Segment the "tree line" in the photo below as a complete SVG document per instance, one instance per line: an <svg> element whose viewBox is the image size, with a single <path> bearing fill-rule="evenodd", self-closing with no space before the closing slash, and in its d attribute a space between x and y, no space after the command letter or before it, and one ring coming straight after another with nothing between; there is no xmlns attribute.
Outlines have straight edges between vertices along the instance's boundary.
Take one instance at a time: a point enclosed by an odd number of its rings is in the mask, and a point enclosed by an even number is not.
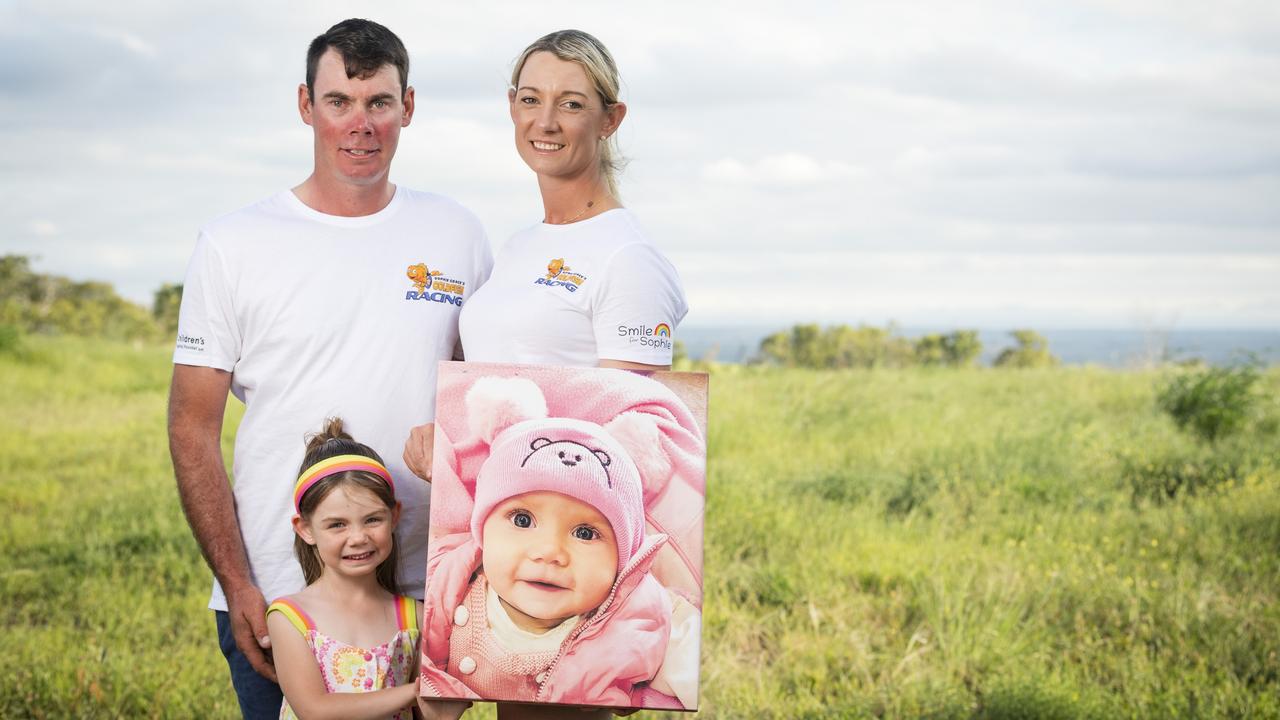
<svg viewBox="0 0 1280 720"><path fill-rule="evenodd" d="M98 281L74 281L65 277L34 272L26 255L0 255L0 326L6 333L63 334L122 340L159 340L176 332L182 285L166 284L155 292L152 308L148 309L120 296L110 283Z"/></svg>
<svg viewBox="0 0 1280 720"><path fill-rule="evenodd" d="M965 367L974 365L983 349L977 330L958 330L948 333L932 333L913 339L900 336L892 325L888 327L835 325L824 328L816 324L798 324L763 338L754 362L785 367L842 369L847 368L895 368L916 366ZM1011 332L1015 345L1001 351L992 363L998 367L1044 367L1058 364L1059 360L1049 352L1047 339L1032 329L1019 329Z"/></svg>

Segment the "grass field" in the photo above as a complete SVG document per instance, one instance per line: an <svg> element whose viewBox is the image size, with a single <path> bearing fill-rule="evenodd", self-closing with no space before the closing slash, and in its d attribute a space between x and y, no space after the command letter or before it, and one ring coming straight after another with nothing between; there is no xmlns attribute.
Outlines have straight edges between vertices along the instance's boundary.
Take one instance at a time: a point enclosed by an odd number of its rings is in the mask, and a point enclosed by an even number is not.
<svg viewBox="0 0 1280 720"><path fill-rule="evenodd" d="M1208 447L1180 432L1154 408L1159 373L1091 369L822 372L729 368L712 376L702 715L710 717L936 717L943 718L1280 717L1280 501L1279 374L1264 377L1270 399L1263 420L1241 435ZM0 676L0 717L235 717L236 708L206 605L209 576L183 519L171 477L163 423L169 364L167 349L27 337L19 350L0 354L0 585L0 651L10 664ZM229 449L240 407L233 400L224 446ZM1166 496L1180 482L1201 490Z"/></svg>

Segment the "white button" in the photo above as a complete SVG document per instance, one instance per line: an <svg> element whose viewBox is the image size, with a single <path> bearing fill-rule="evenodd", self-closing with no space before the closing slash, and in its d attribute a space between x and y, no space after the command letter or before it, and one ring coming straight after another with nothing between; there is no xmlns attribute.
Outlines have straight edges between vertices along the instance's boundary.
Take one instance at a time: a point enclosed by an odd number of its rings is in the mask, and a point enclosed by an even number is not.
<svg viewBox="0 0 1280 720"><path fill-rule="evenodd" d="M459 605L461 606L456 607L454 615L454 623L458 626L465 626L469 619L469 612L465 606Z"/></svg>
<svg viewBox="0 0 1280 720"><path fill-rule="evenodd" d="M475 671L477 666L475 660L469 656L465 656L458 662L458 669L461 673L469 675Z"/></svg>

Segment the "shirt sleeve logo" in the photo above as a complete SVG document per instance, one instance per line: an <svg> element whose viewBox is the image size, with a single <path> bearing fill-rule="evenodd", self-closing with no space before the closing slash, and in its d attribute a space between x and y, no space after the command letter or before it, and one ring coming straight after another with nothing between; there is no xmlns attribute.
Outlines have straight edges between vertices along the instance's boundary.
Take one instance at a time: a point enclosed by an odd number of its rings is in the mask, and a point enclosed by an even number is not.
<svg viewBox="0 0 1280 720"><path fill-rule="evenodd" d="M180 332L177 336L176 343L177 349L180 349L204 353L206 342L203 336L196 337L190 336Z"/></svg>
<svg viewBox="0 0 1280 720"><path fill-rule="evenodd" d="M580 273L572 272L570 267L565 264L564 258L554 258L548 262L546 275L536 278L534 284L545 285L553 287L562 287L569 292L575 292L587 278Z"/></svg>
<svg viewBox="0 0 1280 720"><path fill-rule="evenodd" d="M405 299L444 303L462 306L465 289L464 281L443 276L441 270L430 270L424 262L408 265L406 275L415 289L406 291Z"/></svg>
<svg viewBox="0 0 1280 720"><path fill-rule="evenodd" d="M654 326L650 326L643 324L632 326L621 324L617 326L618 337L627 339L629 344L664 350L673 350L673 345L671 337L672 333L670 325L665 322L661 322Z"/></svg>

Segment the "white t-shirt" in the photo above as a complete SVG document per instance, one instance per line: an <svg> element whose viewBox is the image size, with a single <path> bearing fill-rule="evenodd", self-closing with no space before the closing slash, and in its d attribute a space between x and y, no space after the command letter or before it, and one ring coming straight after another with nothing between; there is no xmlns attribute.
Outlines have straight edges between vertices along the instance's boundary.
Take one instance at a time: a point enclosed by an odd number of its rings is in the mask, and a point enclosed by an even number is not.
<svg viewBox="0 0 1280 720"><path fill-rule="evenodd" d="M306 206L290 190L211 222L201 232L186 276L174 363L230 370L232 393L247 406L236 437L233 471L237 515L255 582L268 600L301 590L304 578L293 554L292 493L308 434L320 431L326 417L339 416L355 439L377 450L390 470L403 511L398 529L401 592L420 598L425 580L429 486L409 472L401 456L410 427L433 420L437 361L451 359L457 341L457 316L491 271L492 258L482 226L471 213L447 198L397 187L391 202L382 211L363 217L329 216ZM210 609L226 610L225 596L215 580ZM417 272L421 287L408 275L420 263L427 267Z"/></svg>
<svg viewBox="0 0 1280 720"><path fill-rule="evenodd" d="M461 331L465 355L468 361L506 362L591 367L603 358L658 365L671 364L675 329L688 310L677 271L647 237L630 211L616 208L584 221L563 225L539 224L513 235L498 255L491 279L462 310Z"/></svg>

